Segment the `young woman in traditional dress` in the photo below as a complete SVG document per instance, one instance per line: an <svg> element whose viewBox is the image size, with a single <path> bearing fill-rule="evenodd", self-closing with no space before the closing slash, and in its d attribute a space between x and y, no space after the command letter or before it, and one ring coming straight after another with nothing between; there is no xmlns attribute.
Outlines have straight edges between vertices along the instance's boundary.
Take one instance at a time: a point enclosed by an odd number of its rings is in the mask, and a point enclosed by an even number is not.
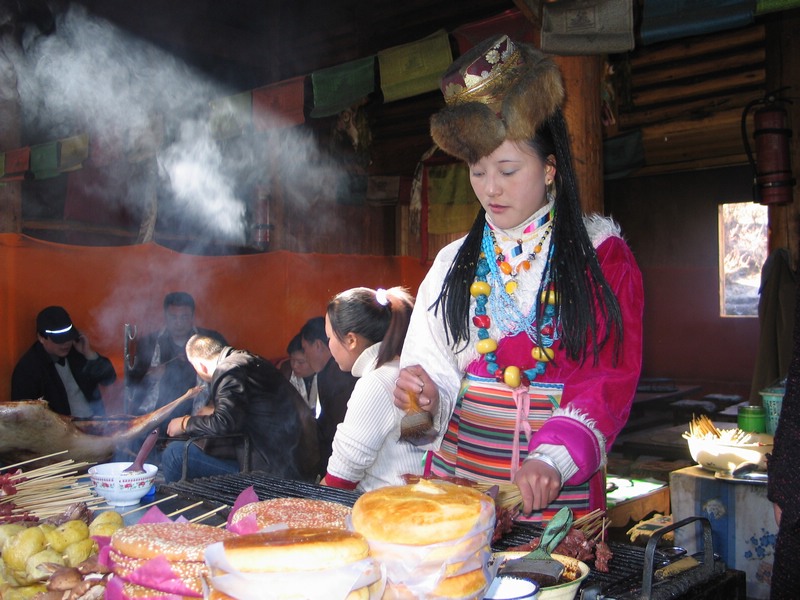
<svg viewBox="0 0 800 600"><path fill-rule="evenodd" d="M576 518L605 505L604 468L610 446L627 420L641 368L643 292L640 271L616 224L609 217L582 215L562 106L565 94L558 66L538 50L501 36L485 41L463 55L446 72L441 83L447 106L431 119L432 138L443 151L468 163L471 182L481 207L468 235L442 249L420 287L401 359L401 370L395 390L395 405L406 410L409 392L418 394L421 407L432 413L440 437L428 446L427 472L490 482L516 482L523 498L522 512L531 520L547 520L563 505L571 506Z"/></svg>

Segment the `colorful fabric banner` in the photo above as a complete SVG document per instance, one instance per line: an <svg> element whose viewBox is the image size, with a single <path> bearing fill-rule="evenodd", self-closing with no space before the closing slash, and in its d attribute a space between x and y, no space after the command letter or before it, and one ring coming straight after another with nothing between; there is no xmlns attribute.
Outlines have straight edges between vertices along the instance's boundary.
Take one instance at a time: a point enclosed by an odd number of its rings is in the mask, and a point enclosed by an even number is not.
<svg viewBox="0 0 800 600"><path fill-rule="evenodd" d="M428 197L428 233L433 234L446 234L466 232L470 229L480 206L470 183L468 167L463 163L444 164L427 167Z"/></svg>
<svg viewBox="0 0 800 600"><path fill-rule="evenodd" d="M541 48L544 52L561 55L592 55L623 52L633 49L635 45L632 0L561 0L557 2L543 4L541 35Z"/></svg>
<svg viewBox="0 0 800 600"><path fill-rule="evenodd" d="M252 115L254 130L262 132L272 129L295 126L306 122L303 110L304 102L304 86L305 76L299 76L291 79L257 89L252 92Z"/></svg>
<svg viewBox="0 0 800 600"><path fill-rule="evenodd" d="M59 168L62 172L71 171L81 168L84 161L89 157L89 138L88 134L81 134L60 140L59 144L60 148L59 153Z"/></svg>
<svg viewBox="0 0 800 600"><path fill-rule="evenodd" d="M421 94L438 89L442 75L453 60L449 37L446 31L442 30L418 41L384 50L378 53L381 84L385 103Z"/></svg>
<svg viewBox="0 0 800 600"><path fill-rule="evenodd" d="M756 5L755 14L759 15L767 13L793 9L800 7L800 0L757 0Z"/></svg>
<svg viewBox="0 0 800 600"><path fill-rule="evenodd" d="M484 20L466 24L454 30L451 34L457 43L459 53L463 54L468 50L485 39L495 35L505 34L515 41L532 44L538 47L540 45L536 41L536 32L532 22L525 17L518 9L511 9Z"/></svg>
<svg viewBox="0 0 800 600"><path fill-rule="evenodd" d="M45 179L57 176L60 172L58 168L59 160L59 151L58 142L48 142L31 146L30 163L30 169L35 179Z"/></svg>
<svg viewBox="0 0 800 600"><path fill-rule="evenodd" d="M1 181L5 182L22 181L29 169L30 163L30 156L31 150L29 146L12 150L5 152L5 158L4 173Z"/></svg>
<svg viewBox="0 0 800 600"><path fill-rule="evenodd" d="M239 94L215 100L210 103L211 112L210 117L210 128L214 139L225 139L238 136L250 128L253 102L251 92L247 91Z"/></svg>
<svg viewBox="0 0 800 600"><path fill-rule="evenodd" d="M370 94L375 91L375 55L349 62L344 64L316 71L311 74L314 106L309 116L316 118L324 117L336 114L352 106Z"/></svg>
<svg viewBox="0 0 800 600"><path fill-rule="evenodd" d="M754 22L755 0L644 0L642 20L640 32L641 42L646 45L668 40L722 31L742 27Z"/></svg>

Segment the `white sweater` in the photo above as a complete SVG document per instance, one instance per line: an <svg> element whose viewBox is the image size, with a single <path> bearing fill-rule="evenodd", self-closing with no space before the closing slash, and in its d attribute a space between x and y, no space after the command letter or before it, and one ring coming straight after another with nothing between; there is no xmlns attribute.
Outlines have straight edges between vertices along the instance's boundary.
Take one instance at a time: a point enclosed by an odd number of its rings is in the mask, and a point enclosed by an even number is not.
<svg viewBox="0 0 800 600"><path fill-rule="evenodd" d="M400 423L404 413L393 404L393 392L399 372L399 361L395 359L375 369L377 357L381 344L377 343L365 350L353 365L352 374L359 378L350 397L344 421L338 425L333 442L333 452L328 464L327 472L336 477L358 483L357 489L362 492L389 485L402 485L404 481L401 476L406 473L422 474L424 451L408 443L399 441Z"/></svg>

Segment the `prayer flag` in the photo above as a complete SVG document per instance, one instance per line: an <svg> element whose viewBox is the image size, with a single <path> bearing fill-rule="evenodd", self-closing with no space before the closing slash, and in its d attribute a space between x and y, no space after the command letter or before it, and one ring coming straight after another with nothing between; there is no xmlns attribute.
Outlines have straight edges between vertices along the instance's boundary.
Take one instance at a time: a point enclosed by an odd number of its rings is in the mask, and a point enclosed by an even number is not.
<svg viewBox="0 0 800 600"><path fill-rule="evenodd" d="M305 76L299 76L278 83L256 89L252 93L252 115L254 130L262 132L272 129L295 126L306 122L303 110L304 102L304 88Z"/></svg>
<svg viewBox="0 0 800 600"><path fill-rule="evenodd" d="M59 160L59 153L58 142L55 141L31 146L30 159L30 168L36 180L50 178L57 176L60 172L58 168Z"/></svg>
<svg viewBox="0 0 800 600"><path fill-rule="evenodd" d="M704 34L738 28L754 22L755 0L644 0L642 20L640 34L642 43L646 45L667 40Z"/></svg>
<svg viewBox="0 0 800 600"><path fill-rule="evenodd" d="M536 31L532 22L517 9L510 9L495 16L459 27L452 32L453 37L457 42L459 54L463 54L477 44L492 36L504 34L515 41L532 44L538 47L535 38Z"/></svg>
<svg viewBox="0 0 800 600"><path fill-rule="evenodd" d="M425 93L439 88L441 77L453 60L449 37L446 31L440 30L432 35L417 41L387 49L378 53L380 71L381 85L385 103Z"/></svg>
<svg viewBox="0 0 800 600"><path fill-rule="evenodd" d="M211 101L210 129L214 138L219 139L225 139L241 135L244 131L250 127L253 101L251 92L247 91L239 94Z"/></svg>
<svg viewBox="0 0 800 600"><path fill-rule="evenodd" d="M445 234L466 232L470 229L479 209L479 203L470 183L468 167L462 162L442 165L427 166L428 200L428 233L433 234Z"/></svg>
<svg viewBox="0 0 800 600"><path fill-rule="evenodd" d="M309 116L316 118L330 116L352 106L371 93L375 91L375 55L336 66L316 71L311 74L314 106Z"/></svg>
<svg viewBox="0 0 800 600"><path fill-rule="evenodd" d="M793 9L800 7L800 0L756 0L756 15L759 15L767 13Z"/></svg>
<svg viewBox="0 0 800 600"><path fill-rule="evenodd" d="M30 163L30 156L31 150L29 146L5 152L5 158L4 173L2 178L2 182L22 181L29 169Z"/></svg>
<svg viewBox="0 0 800 600"><path fill-rule="evenodd" d="M89 157L89 136L86 134L81 134L60 140L59 163L59 169L62 171L71 171L81 168L83 163Z"/></svg>
<svg viewBox="0 0 800 600"><path fill-rule="evenodd" d="M623 52L633 49L635 45L633 22L633 0L561 0L556 3L543 3L543 11L541 33L541 48L544 52L562 55L592 55Z"/></svg>

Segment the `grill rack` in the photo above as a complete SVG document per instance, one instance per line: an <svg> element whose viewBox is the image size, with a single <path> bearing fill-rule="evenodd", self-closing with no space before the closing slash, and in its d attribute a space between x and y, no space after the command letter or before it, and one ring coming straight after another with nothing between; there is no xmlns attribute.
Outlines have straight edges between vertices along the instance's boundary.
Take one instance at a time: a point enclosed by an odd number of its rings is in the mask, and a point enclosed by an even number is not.
<svg viewBox="0 0 800 600"><path fill-rule="evenodd" d="M361 493L304 482L272 478L263 473L255 471L188 480L159 485L158 491L165 494L176 493L184 498L208 500L232 506L241 492L251 486L260 500L287 497L307 498L335 502L352 507ZM581 587L588 597L609 600L637 600L641 598L643 572L645 563L645 548L629 544L609 542L613 557L609 562L609 572L605 573L592 569ZM664 598L680 599L691 587L688 598L697 599L703 598L695 588L697 581L681 574L659 584L648 597L649 600ZM541 535L542 527L525 523L514 523L511 530L492 546L492 550L497 552L528 543L533 538ZM653 569L657 569L668 565L677 559L656 549L653 558ZM726 571L723 563L714 568L716 580ZM743 585L743 578L735 583ZM733 599L740 596L725 596ZM220 515L226 515L226 511L221 511ZM728 572L742 575L742 572Z"/></svg>

